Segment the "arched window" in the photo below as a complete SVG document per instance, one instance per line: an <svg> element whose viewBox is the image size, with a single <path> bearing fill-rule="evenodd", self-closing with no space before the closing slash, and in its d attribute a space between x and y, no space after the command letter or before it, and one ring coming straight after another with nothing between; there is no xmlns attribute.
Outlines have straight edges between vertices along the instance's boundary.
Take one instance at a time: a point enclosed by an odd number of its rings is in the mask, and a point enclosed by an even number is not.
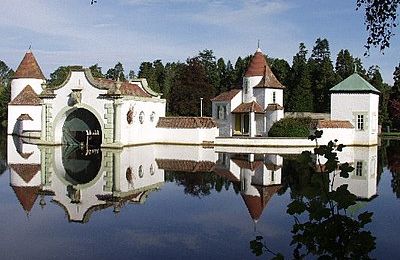
<svg viewBox="0 0 400 260"><path fill-rule="evenodd" d="M139 115L139 121L142 125L144 122L144 116L145 116L143 111L141 111Z"/></svg>

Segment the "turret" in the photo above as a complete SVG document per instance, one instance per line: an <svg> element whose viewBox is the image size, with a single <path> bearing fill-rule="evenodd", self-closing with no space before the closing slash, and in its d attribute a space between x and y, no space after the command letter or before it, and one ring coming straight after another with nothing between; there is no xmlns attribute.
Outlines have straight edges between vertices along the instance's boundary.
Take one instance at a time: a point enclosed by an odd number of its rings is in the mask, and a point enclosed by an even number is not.
<svg viewBox="0 0 400 260"><path fill-rule="evenodd" d="M11 101L28 85L32 87L36 94L38 94L42 91L41 86L45 79L40 67L30 49L25 55L21 62L16 71L13 79L11 83Z"/></svg>

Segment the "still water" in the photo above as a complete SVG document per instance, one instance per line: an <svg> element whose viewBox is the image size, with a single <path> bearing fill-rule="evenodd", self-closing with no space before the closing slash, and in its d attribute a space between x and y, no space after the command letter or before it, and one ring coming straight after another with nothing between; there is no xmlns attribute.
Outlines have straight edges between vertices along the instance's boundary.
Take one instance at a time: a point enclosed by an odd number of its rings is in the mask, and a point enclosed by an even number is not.
<svg viewBox="0 0 400 260"><path fill-rule="evenodd" d="M258 236L264 245L261 258L269 259L279 252L288 260L294 257L295 245L291 245L293 225L299 220L287 213L288 206L294 199L309 198L312 176L299 169L298 154L302 151L260 149L256 151L233 149L218 149L193 146L175 146L153 145L125 148L121 150L91 149L72 147L43 147L25 143L22 139L7 137L1 149L2 168L0 178L0 230L4 237L0 245L2 259L61 259L70 258L101 259L249 259L256 258L250 245ZM326 187L332 191L347 183L348 190L357 197L356 204L347 208L345 214L356 219L359 214L365 211L372 212L372 221L362 229L375 238L375 248L368 253L371 258L392 259L400 257L400 244L398 238L400 231L400 141L383 141L380 147L347 147L338 155L341 162L347 161L355 168L348 178L336 177L332 185L333 173L328 176ZM317 258L310 253L306 258ZM303 217L299 221L307 221L308 217Z"/></svg>

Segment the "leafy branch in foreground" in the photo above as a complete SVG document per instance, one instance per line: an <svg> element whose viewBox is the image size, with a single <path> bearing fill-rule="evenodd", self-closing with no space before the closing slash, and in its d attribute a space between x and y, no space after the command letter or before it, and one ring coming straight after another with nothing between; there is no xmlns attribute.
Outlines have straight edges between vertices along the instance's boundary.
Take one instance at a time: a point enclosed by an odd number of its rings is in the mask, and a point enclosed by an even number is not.
<svg viewBox="0 0 400 260"><path fill-rule="evenodd" d="M295 219L291 230L292 236L291 246L294 246L292 258L303 259L311 256L326 259L369 259L369 254L375 247L375 238L370 231L365 230L365 225L372 221L373 213L366 211L356 216L348 216L347 209L356 203L357 197L348 190L348 185L342 185L334 190L333 183L338 174L343 178L348 178L350 173L355 169L347 163L339 163L337 153L342 151L345 146L337 143L337 139L325 145L319 145L318 140L322 135L323 131L317 131L308 138L316 141L316 146L313 152L305 151L298 157L297 162L305 171L300 172L309 176L308 181L299 193L287 207L287 213ZM276 259L283 259L283 255L274 253L268 249L262 236L257 236L255 240L250 242L250 248L255 255L260 255L264 253L272 253Z"/></svg>

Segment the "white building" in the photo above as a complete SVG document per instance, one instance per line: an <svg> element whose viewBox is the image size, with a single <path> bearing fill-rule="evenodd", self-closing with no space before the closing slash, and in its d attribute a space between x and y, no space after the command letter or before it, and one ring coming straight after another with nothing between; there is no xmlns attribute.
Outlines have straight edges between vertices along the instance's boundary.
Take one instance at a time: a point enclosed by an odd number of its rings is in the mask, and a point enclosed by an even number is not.
<svg viewBox="0 0 400 260"><path fill-rule="evenodd" d="M47 86L42 72L32 52L28 50L17 70L11 84L11 99L8 112L8 134L27 137L41 138L37 143L56 145L64 144L71 145L95 145L105 147L121 147L131 145L162 143L185 144L199 144L213 142L218 130L212 118L206 117L197 118L193 117L165 117L166 100L161 98L161 94L156 93L149 88L145 79L138 79L128 82L122 82L101 78L94 78L89 69L71 69L67 78L61 85L53 87Z"/></svg>
<svg viewBox="0 0 400 260"><path fill-rule="evenodd" d="M339 143L350 145L364 145L369 146L378 144L378 124L379 102L379 91L359 75L356 72L329 90L331 93L331 120L319 120L317 127L324 132L320 143L324 144L331 140L338 139Z"/></svg>
<svg viewBox="0 0 400 260"><path fill-rule="evenodd" d="M242 89L235 89L222 93L218 96L212 99L212 112L213 118L217 121L219 128L219 136L247 136L251 137L260 136L266 136L273 123L284 117L283 98L283 91L284 87L276 78L272 72L261 50L257 50L252 58L243 78Z"/></svg>

